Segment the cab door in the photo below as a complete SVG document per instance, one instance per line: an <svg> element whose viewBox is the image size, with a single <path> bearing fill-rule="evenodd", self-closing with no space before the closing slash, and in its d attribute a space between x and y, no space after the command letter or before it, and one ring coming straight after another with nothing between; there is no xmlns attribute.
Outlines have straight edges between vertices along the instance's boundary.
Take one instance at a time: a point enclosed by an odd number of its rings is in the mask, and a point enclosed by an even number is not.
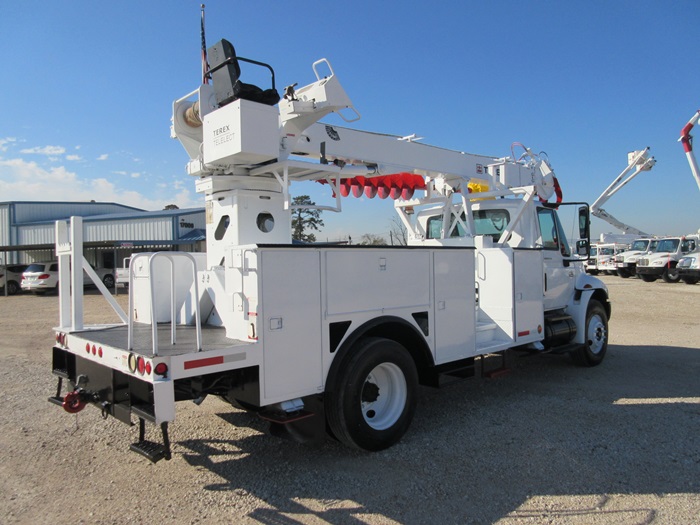
<svg viewBox="0 0 700 525"><path fill-rule="evenodd" d="M555 210L550 208L538 207L537 214L540 233L540 240L538 244L543 251L544 269L544 288L543 293L545 311L563 308L569 303L573 290L575 278L575 271L565 259L571 255L567 240L562 229Z"/></svg>

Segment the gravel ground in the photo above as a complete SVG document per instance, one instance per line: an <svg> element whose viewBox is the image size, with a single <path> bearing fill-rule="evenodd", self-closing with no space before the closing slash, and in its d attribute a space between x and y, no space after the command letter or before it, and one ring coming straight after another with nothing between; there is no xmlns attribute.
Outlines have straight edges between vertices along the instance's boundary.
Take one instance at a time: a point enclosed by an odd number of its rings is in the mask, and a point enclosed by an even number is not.
<svg viewBox="0 0 700 525"><path fill-rule="evenodd" d="M441 390L423 389L412 428L398 445L379 453L357 453L331 441L314 448L268 436L265 423L210 396L200 407L183 402L171 430L174 458L155 465L127 450L137 431L113 420L104 422L95 408L71 416L45 400L54 393L56 382L50 372L51 327L57 323L57 297L0 296L0 376L2 383L0 410L0 514L2 523L103 524L143 523L346 524L648 524L697 524L700 511L700 286L604 277L612 297L611 343L604 364L592 369L576 368L564 356L518 357L512 373L498 379L464 382ZM86 296L86 322L116 321L107 303L98 295Z"/></svg>

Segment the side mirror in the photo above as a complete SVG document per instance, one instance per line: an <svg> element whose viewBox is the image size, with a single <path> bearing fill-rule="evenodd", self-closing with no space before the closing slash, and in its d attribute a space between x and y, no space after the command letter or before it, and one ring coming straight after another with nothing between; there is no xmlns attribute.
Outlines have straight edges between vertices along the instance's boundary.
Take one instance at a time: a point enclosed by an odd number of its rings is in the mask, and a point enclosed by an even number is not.
<svg viewBox="0 0 700 525"><path fill-rule="evenodd" d="M578 209L578 212L579 238L586 239L590 239L590 222L589 211L587 206L583 206Z"/></svg>
<svg viewBox="0 0 700 525"><path fill-rule="evenodd" d="M576 252L578 256L588 257L590 253L590 247L588 239L581 239L576 242Z"/></svg>

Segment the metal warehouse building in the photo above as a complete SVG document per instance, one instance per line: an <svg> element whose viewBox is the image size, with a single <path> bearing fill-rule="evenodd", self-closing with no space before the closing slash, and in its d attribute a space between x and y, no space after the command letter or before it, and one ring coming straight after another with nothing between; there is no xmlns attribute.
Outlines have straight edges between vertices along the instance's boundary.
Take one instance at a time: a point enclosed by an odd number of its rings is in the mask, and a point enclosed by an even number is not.
<svg viewBox="0 0 700 525"><path fill-rule="evenodd" d="M120 265L121 259L139 251L164 250L205 251L205 208L147 211L115 203L95 202L34 202L15 201L11 202L0 202L0 265L16 263L26 263L55 260L55 220L67 220L72 216L83 216L85 257L95 268L113 268Z"/></svg>

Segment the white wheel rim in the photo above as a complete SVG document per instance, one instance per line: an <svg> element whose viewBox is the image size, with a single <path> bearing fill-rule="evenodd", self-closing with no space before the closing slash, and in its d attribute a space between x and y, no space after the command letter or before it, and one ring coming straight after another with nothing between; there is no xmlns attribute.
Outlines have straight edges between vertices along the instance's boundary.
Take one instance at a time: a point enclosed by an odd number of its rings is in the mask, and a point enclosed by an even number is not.
<svg viewBox="0 0 700 525"><path fill-rule="evenodd" d="M401 415L405 407L407 395L407 387L405 378L401 369L394 363L387 362L379 365L370 372L364 383L361 404L362 413L366 423L375 430L384 430L394 425Z"/></svg>
<svg viewBox="0 0 700 525"><path fill-rule="evenodd" d="M588 332L587 336L589 349L594 354L599 354L603 349L606 339L606 328L602 319L598 314L592 317L588 326Z"/></svg>

